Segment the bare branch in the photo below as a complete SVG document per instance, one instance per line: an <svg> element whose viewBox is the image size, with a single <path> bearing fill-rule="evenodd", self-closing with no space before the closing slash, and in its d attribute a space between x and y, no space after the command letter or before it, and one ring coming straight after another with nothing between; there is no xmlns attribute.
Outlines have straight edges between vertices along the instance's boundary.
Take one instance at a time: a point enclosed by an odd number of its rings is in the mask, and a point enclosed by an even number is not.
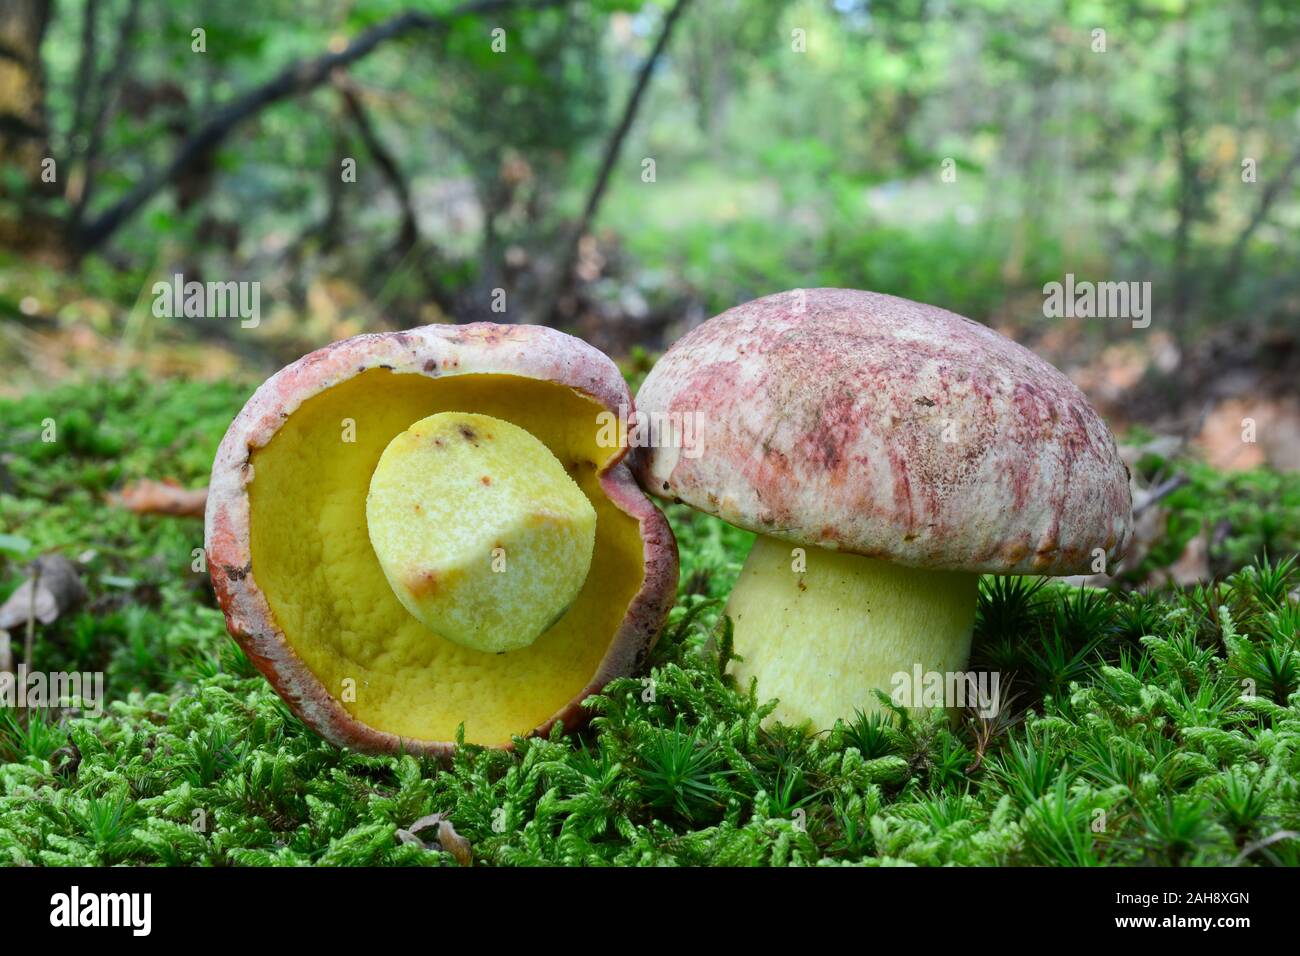
<svg viewBox="0 0 1300 956"><path fill-rule="evenodd" d="M357 129L364 145L397 198L402 213L402 224L397 247L404 252L416 243L419 237L417 222L408 185L395 158L380 138L362 102L355 84L344 73L335 73L333 84L339 92L348 115Z"/></svg>
<svg viewBox="0 0 1300 956"><path fill-rule="evenodd" d="M1193 133L1192 86L1187 22L1185 14L1179 25L1180 42L1176 60L1176 85L1171 100L1172 104L1178 179L1177 218L1173 241L1173 296L1171 321L1175 329L1181 328L1188 306L1192 300L1192 276L1190 271L1192 231L1197 214L1200 195L1198 184L1199 164L1192 151L1191 141Z"/></svg>
<svg viewBox="0 0 1300 956"><path fill-rule="evenodd" d="M1292 177L1300 166L1300 147L1298 147L1279 174L1271 180L1262 192L1252 217L1236 238L1227 257L1217 290L1220 295L1225 295L1235 287L1239 279L1247 248L1251 239L1260 226L1266 221L1274 203L1284 192Z"/></svg>
<svg viewBox="0 0 1300 956"><path fill-rule="evenodd" d="M670 39L677 21L691 0L677 0L666 16L653 49L642 64L620 119L607 144L599 172L586 201L583 212L567 239L546 293L541 298L541 308L535 317L539 321L546 321L550 318L559 299L566 292L571 281L579 244L594 220L625 139L633 124L651 77Z"/></svg>
<svg viewBox="0 0 1300 956"><path fill-rule="evenodd" d="M527 4L518 0L474 0L441 15L408 10L360 34L342 50L291 64L270 80L217 109L210 119L184 140L173 157L163 169L144 179L123 197L77 232L75 239L81 253L93 251L165 186L173 182L197 159L217 148L235 128L269 106L310 91L325 83L333 71L344 68L362 59L384 43L412 32L441 30L457 18L519 10L539 10L559 5L567 0L535 0Z"/></svg>
<svg viewBox="0 0 1300 956"><path fill-rule="evenodd" d="M140 4L139 0L130 0L127 12L120 23L107 75L100 77L96 84L99 92L81 168L81 182L74 200L69 225L74 234L79 229L92 195L100 153L108 117L117 94L124 84L128 69L128 47L136 29ZM74 128L74 134L82 129L79 122ZM89 70L94 73L93 55Z"/></svg>
<svg viewBox="0 0 1300 956"><path fill-rule="evenodd" d="M89 99L94 89L93 78L96 64L98 4L98 0L87 0L83 13L80 58L75 82L73 119L69 139L75 143L76 134L84 128Z"/></svg>

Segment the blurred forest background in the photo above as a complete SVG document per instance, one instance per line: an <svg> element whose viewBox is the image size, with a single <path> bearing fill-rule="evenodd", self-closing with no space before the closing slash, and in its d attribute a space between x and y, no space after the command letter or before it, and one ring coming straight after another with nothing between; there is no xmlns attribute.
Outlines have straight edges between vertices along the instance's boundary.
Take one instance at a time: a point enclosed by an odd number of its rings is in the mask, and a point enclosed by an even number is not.
<svg viewBox="0 0 1300 956"><path fill-rule="evenodd" d="M1002 330L1068 371L1119 429L1138 425L1196 443L1221 467L1300 467L1300 5L1291 0L1043 0L646 0L489 0L461 5L430 0L261 0L254 4L152 0L0 0L0 394L15 395L63 378L139 369L150 375L252 382L320 343L364 331L475 319L552 324L583 336L636 369L683 331L726 307L776 290L820 286L862 287L945 306ZM1045 319L1043 286L1070 273L1080 280L1152 282L1153 322L1143 330L1122 319ZM244 329L236 317L157 318L151 287L180 273L186 280L260 282L260 325ZM1243 416L1259 420L1259 443L1244 446L1239 431Z"/></svg>

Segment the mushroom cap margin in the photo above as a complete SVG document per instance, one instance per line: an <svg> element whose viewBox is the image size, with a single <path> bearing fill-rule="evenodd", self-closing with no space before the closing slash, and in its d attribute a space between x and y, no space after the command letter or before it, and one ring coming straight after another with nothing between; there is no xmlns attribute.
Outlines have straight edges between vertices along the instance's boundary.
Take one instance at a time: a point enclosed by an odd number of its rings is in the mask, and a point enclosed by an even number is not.
<svg viewBox="0 0 1300 956"><path fill-rule="evenodd" d="M458 374L504 374L555 382L582 392L613 413L633 402L625 382L613 361L585 342L548 327L476 323L467 325L432 325L399 332L364 334L330 344L286 366L261 385L232 422L219 447L212 470L205 519L205 547L211 580L229 632L294 713L332 744L371 753L406 752L445 758L455 752L455 742L408 738L375 729L354 718L307 667L286 639L252 573L248 485L253 480L251 452L268 444L279 428L306 400L373 367L437 377ZM675 599L678 565L675 540L665 517L639 489L623 460L624 448L606 464L599 481L610 501L639 523L644 555L644 578L595 673L583 690L531 733L544 736L558 719L571 729L587 721L581 702L614 678L633 673L648 657Z"/></svg>

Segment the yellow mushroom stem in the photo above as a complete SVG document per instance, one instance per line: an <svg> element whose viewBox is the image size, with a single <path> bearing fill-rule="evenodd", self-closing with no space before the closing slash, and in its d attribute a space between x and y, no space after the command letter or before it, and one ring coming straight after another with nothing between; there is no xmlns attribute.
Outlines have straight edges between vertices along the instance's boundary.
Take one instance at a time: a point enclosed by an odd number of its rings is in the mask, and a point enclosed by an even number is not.
<svg viewBox="0 0 1300 956"><path fill-rule="evenodd" d="M437 635L476 651L499 653L527 647L560 619L577 597L590 570L595 538L596 514L592 504L560 462L541 441L517 425L485 415L445 411L417 421L386 445L370 481L365 513L370 541L391 589L405 609Z"/></svg>
<svg viewBox="0 0 1300 956"><path fill-rule="evenodd" d="M769 537L758 537L729 600L727 611L734 621L734 651L744 659L732 665L743 689L755 677L760 701L780 698L773 717L789 725L811 720L814 730L830 729L837 718L852 719L856 708L866 712L880 708L875 689L907 698L918 673L957 673L966 667L978 594L978 574L918 569L866 557L810 547L803 548ZM924 702L908 698L899 702L917 710Z"/></svg>

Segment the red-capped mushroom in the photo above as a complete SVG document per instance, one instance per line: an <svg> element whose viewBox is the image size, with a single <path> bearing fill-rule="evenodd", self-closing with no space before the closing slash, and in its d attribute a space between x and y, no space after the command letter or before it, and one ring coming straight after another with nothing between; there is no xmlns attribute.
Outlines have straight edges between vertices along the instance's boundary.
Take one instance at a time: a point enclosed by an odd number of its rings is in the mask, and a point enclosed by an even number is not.
<svg viewBox="0 0 1300 956"><path fill-rule="evenodd" d="M903 673L960 671L967 664L979 573L1059 575L1080 572L1121 557L1132 529L1128 477L1112 435L1078 389L1050 364L988 328L945 310L894 297L852 290L810 289L773 295L731 309L688 333L657 362L636 397L639 419L692 423L695 447L655 447L638 451L633 466L644 487L760 534L729 600L740 680L755 678L760 696L780 698L777 718L823 727L877 704L874 690L889 692Z"/></svg>

